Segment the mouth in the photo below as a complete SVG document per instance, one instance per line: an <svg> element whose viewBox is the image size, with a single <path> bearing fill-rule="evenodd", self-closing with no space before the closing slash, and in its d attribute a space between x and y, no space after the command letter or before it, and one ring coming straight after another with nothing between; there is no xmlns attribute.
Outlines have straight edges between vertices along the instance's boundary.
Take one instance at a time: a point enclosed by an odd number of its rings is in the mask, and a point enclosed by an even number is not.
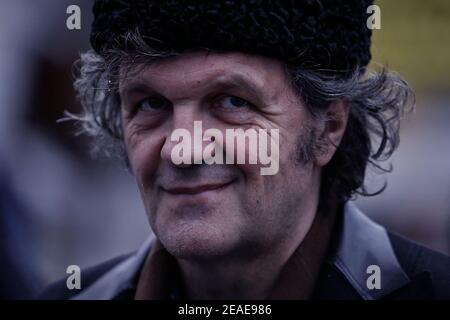
<svg viewBox="0 0 450 320"><path fill-rule="evenodd" d="M184 185L165 187L159 187L165 192L174 195L194 195L203 193L209 191L218 191L225 188L233 182L234 181L229 181L231 182L219 183L210 183L198 185L190 186Z"/></svg>

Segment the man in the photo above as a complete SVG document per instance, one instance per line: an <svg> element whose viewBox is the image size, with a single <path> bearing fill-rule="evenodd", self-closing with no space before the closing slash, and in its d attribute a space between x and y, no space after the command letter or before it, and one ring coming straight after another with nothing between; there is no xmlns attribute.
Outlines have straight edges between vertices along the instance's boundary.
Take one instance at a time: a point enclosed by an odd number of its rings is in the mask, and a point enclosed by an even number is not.
<svg viewBox="0 0 450 320"><path fill-rule="evenodd" d="M86 113L78 119L85 131L96 138L97 148L122 158L135 176L154 235L133 255L121 257L83 272L83 289L76 292L68 290L64 282L54 285L43 295L47 298L100 299L408 299L450 298L450 259L391 234L370 220L348 200L355 194L369 195L362 184L367 166L390 156L398 144L398 119L411 100L411 91L400 77L385 70L368 73L366 67L370 60L370 31L366 24L371 1L150 1L98 0L94 6L94 20L91 37L92 50L82 55L80 74L75 84ZM244 133L244 139L229 138L228 131ZM274 164L275 170L262 174L268 164ZM245 161L238 160L239 150Z"/></svg>

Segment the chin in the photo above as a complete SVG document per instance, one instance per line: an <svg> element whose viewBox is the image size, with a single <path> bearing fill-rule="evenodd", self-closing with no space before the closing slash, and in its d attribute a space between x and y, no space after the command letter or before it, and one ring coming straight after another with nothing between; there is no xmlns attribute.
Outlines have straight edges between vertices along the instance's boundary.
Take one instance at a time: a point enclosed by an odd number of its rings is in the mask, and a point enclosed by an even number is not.
<svg viewBox="0 0 450 320"><path fill-rule="evenodd" d="M152 227L156 235L164 247L174 256L181 259L210 259L226 255L233 251L239 244L240 234L239 230L243 230L240 207L230 204L225 208L217 203L185 203L181 206L177 205L164 205L167 203L161 203L155 209L152 223Z"/></svg>
<svg viewBox="0 0 450 320"><path fill-rule="evenodd" d="M157 235L164 247L176 258L190 260L207 260L225 256L233 250L237 243L235 234L227 232L228 228L222 228L218 225L210 224L205 221L183 221L179 220L166 226L162 232L158 232Z"/></svg>

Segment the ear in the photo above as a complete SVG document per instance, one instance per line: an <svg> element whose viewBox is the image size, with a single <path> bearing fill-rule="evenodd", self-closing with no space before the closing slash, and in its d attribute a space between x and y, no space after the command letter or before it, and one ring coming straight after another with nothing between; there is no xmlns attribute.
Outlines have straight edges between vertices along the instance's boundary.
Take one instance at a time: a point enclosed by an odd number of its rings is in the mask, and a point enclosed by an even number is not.
<svg viewBox="0 0 450 320"><path fill-rule="evenodd" d="M323 123L319 137L320 149L316 156L315 161L318 166L323 167L331 160L344 135L347 125L350 109L348 101L338 100L331 103L325 113L325 120Z"/></svg>

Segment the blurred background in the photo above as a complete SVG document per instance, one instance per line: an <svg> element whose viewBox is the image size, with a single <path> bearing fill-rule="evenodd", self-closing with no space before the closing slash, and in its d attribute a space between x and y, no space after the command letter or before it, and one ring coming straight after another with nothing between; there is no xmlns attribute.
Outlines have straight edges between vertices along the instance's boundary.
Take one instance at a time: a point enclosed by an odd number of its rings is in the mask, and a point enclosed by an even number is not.
<svg viewBox="0 0 450 320"><path fill-rule="evenodd" d="M134 180L119 164L105 160L94 160L89 156L87 138L74 136L75 128L71 123L57 123L65 111L78 112L80 108L76 101L72 87L72 65L80 53L88 49L92 1L70 0L0 0L0 253L2 264L0 275L0 298L30 298L51 282L64 277L68 265L75 264L83 268L101 262L117 255L135 250L148 235L150 231ZM406 116L402 124L400 147L392 158L393 172L382 176L368 175L368 183L374 188L387 180L388 186L385 192L374 198L358 198L355 202L375 220L393 231L439 251L450 254L450 24L450 0L413 0L395 1L383 0L375 2L381 7L381 30L374 30L372 52L374 62L385 65L403 75L417 92L417 111ZM74 3L81 8L81 30L67 30L66 25L66 8Z"/></svg>

